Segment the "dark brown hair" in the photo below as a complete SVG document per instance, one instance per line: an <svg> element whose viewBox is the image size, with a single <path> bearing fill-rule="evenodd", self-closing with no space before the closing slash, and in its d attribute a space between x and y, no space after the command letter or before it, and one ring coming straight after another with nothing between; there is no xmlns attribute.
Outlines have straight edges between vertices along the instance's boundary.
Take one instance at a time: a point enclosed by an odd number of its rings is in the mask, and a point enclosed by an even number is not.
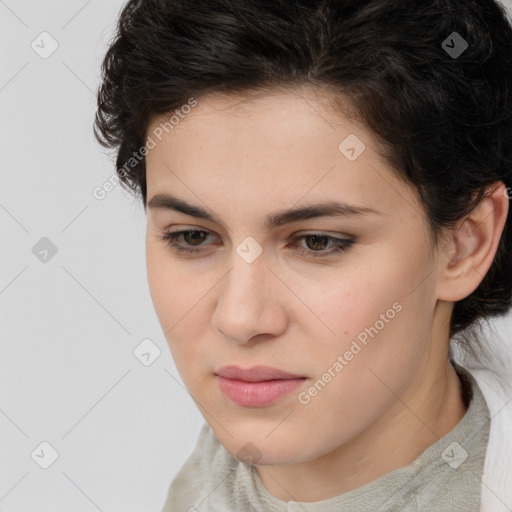
<svg viewBox="0 0 512 512"><path fill-rule="evenodd" d="M123 186L141 196L145 209L147 197L145 159L132 158L146 143L148 125L155 115L169 113L209 93L240 93L300 85L328 87L333 95L349 99L359 120L367 126L386 150L386 158L399 176L416 190L425 210L435 245L442 230L456 226L499 181L512 187L512 27L502 4L489 0L128 0L120 14L117 31L104 58L94 131L102 146L117 150L116 166ZM510 308L512 288L512 223L509 215L493 264L476 291L455 304L449 333L453 336L491 316L504 314Z"/></svg>

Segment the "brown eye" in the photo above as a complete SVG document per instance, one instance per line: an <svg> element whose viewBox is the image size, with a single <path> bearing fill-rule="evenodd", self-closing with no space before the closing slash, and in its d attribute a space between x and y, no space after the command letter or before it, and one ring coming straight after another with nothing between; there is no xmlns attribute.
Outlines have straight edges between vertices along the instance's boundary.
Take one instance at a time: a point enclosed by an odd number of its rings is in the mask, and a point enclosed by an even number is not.
<svg viewBox="0 0 512 512"><path fill-rule="evenodd" d="M293 248L304 257L311 257L315 258L322 257L334 256L334 254L346 251L355 243L355 239L345 238L338 238L319 233L313 233L295 237L292 243L287 246ZM204 243L212 234L207 231L201 230L184 230L173 232L164 232L161 237L171 248L177 254L199 255L205 253L205 249L210 244ZM296 243L299 241L304 242L304 245Z"/></svg>
<svg viewBox="0 0 512 512"><path fill-rule="evenodd" d="M192 245L199 245L203 242L206 237L207 233L203 231L197 231L193 230L195 231L186 231L182 232L183 235L183 239L187 244Z"/></svg>
<svg viewBox="0 0 512 512"><path fill-rule="evenodd" d="M179 254L188 254L199 253L204 242L210 234L206 231L200 230L182 230L184 231L168 232L164 232L160 238L170 246L172 250ZM178 242L179 239L183 241Z"/></svg>
<svg viewBox="0 0 512 512"><path fill-rule="evenodd" d="M290 247L295 248L298 252L306 257L311 257L315 258L333 256L334 254L349 250L350 247L355 243L355 239L343 238L338 238L318 233L311 234L305 234L296 237ZM303 241L305 244L298 244L297 241ZM332 244L330 248L328 244Z"/></svg>
<svg viewBox="0 0 512 512"><path fill-rule="evenodd" d="M304 238L308 247L313 250L321 250L325 249L331 237L319 235L305 235ZM309 239L312 243L307 243Z"/></svg>

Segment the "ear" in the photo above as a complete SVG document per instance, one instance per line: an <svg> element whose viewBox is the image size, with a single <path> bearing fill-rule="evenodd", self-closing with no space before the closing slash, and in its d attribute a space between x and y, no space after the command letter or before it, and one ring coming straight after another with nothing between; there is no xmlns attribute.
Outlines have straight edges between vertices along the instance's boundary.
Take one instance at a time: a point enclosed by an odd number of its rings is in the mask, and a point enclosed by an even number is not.
<svg viewBox="0 0 512 512"><path fill-rule="evenodd" d="M440 264L443 266L439 275L438 286L438 298L444 301L455 302L463 299L470 295L481 283L492 264L504 229L508 213L510 196L502 181L496 183L477 205L472 212L461 221L456 229L450 232L445 251L445 257L441 257Z"/></svg>

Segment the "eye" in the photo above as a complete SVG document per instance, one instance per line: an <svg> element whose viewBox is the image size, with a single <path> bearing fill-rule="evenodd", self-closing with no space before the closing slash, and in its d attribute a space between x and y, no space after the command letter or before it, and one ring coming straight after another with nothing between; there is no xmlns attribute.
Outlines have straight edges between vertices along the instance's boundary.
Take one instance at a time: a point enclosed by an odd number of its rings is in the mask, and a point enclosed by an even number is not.
<svg viewBox="0 0 512 512"><path fill-rule="evenodd" d="M167 243L175 252L180 254L185 253L197 253L202 251L194 248L195 246L199 246L206 237L204 236L210 234L206 231L196 230L182 230L184 231L166 232L160 238ZM187 245L183 246L175 241L182 235L186 243L191 242L190 246Z"/></svg>
<svg viewBox="0 0 512 512"><path fill-rule="evenodd" d="M313 249L311 250L300 248L297 250L306 256L319 257L327 257L340 252L347 251L354 242L354 239L344 238L338 238L319 233L315 233L311 234L307 234L298 236L294 238L294 242L288 246L297 247L296 240L304 240L306 243L306 247ZM323 250L330 241L333 245L329 250Z"/></svg>
<svg viewBox="0 0 512 512"><path fill-rule="evenodd" d="M307 257L317 258L330 256L336 253L348 250L355 240L347 238L338 238L320 233L312 233L294 237L287 247L295 248L301 254ZM202 230L183 230L174 232L164 232L160 238L168 244L175 253L180 254L198 254L205 251L201 247L208 236L212 236L209 232ZM306 248L298 246L297 242L302 240L306 242ZM327 250L325 250L329 243L334 244ZM184 244L177 241L181 236Z"/></svg>

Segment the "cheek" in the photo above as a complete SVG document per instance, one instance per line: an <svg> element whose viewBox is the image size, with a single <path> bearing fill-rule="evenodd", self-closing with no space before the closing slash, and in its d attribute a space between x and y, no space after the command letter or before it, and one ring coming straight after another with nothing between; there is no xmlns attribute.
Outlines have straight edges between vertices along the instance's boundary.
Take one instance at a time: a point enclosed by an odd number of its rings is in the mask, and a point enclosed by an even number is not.
<svg viewBox="0 0 512 512"><path fill-rule="evenodd" d="M422 281L421 276L427 274L429 270L419 257L412 258L406 253L396 254L396 250L382 251L378 254L371 254L368 258L360 259L357 266L346 270L340 269L338 277L333 273L321 284L317 282L314 288L308 288L306 281L301 288L302 297L304 301L323 323L315 320L314 325L324 333L318 340L324 340L314 348L320 350L319 355L322 360L351 350L359 354L352 359L357 359L366 366L371 361L411 357L418 348L414 346L413 339L419 347L423 342L421 338L428 330L429 311L427 302L432 294L427 281L418 286ZM358 351L357 344L362 350Z"/></svg>
<svg viewBox="0 0 512 512"><path fill-rule="evenodd" d="M429 289L420 287L413 295L410 290L419 282L418 260L389 261L386 265L381 258L379 269L374 266L365 267L362 261L360 270L340 275L339 283L332 279L329 286L324 286L325 293L320 294L318 288L303 299L336 334L327 331L316 318L307 323L309 344L304 350L308 357L314 377L301 399L310 401L298 409L304 418L323 417L328 410L330 417L337 419L330 425L326 425L323 431L326 440L336 446L342 436L345 441L376 419L391 402L394 396L389 389L401 389L417 365L428 337L428 314L422 306L421 294L429 294ZM320 328L327 335L315 336Z"/></svg>
<svg viewBox="0 0 512 512"><path fill-rule="evenodd" d="M308 287L304 286L303 299L324 323L325 339L337 339L341 341L351 339L379 320L380 327L380 316L390 310L388 316L394 316L393 304L401 299L397 284L390 275L381 276L380 280L369 272L353 272L348 276L341 271L339 277L331 275L328 283L326 282L323 290L305 292Z"/></svg>
<svg viewBox="0 0 512 512"><path fill-rule="evenodd" d="M148 241L146 247L146 261L148 284L155 311L165 332L171 328L174 323L174 318L177 312L175 306L179 289L179 282L177 282L175 273L169 265L169 258L165 258L162 250L155 247L156 243Z"/></svg>
<svg viewBox="0 0 512 512"><path fill-rule="evenodd" d="M197 305L202 295L200 280L187 277L180 265L175 263L166 251L158 246L156 242L147 242L146 260L148 284L155 311L163 330L168 340L172 340L180 329L181 325L187 322L187 316L193 313L193 307Z"/></svg>

